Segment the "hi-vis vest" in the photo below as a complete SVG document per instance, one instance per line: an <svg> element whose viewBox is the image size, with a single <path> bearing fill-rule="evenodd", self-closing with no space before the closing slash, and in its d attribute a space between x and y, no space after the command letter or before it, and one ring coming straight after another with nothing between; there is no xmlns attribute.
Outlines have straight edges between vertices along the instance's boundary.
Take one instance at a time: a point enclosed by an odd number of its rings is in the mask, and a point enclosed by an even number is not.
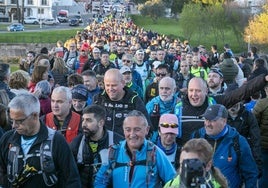
<svg viewBox="0 0 268 188"><path fill-rule="evenodd" d="M40 146L40 150L38 150L34 153L28 154L24 156L25 155L19 155L20 147L18 146L11 145L9 149L8 158L7 172L8 176L8 180L12 185L12 187L20 187L29 179L33 176L37 174L42 174L44 182L48 187L52 186L56 184L58 180L56 173L55 167L52 154L53 144L53 139L56 131L47 127L48 131L48 135L47 139L42 142ZM40 162L41 170L37 171L34 167L30 167L26 164L22 172L18 172L18 160L21 159L25 162L27 163L27 159L32 157L38 157L40 158Z"/></svg>
<svg viewBox="0 0 268 188"><path fill-rule="evenodd" d="M69 143L77 136L79 127L79 124L81 120L81 116L78 114L74 112L71 112L71 118L67 126L68 127L62 127L62 129L58 131L62 132L67 142ZM55 130L58 130L57 126L55 124L54 119L54 115L51 111L51 113L47 114L45 118L45 124L49 127Z"/></svg>

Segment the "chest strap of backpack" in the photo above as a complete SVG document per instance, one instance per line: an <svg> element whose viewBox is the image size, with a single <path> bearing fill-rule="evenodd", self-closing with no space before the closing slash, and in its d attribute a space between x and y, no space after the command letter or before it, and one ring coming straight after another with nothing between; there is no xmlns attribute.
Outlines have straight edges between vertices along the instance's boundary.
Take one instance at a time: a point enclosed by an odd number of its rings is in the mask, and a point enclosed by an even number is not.
<svg viewBox="0 0 268 188"><path fill-rule="evenodd" d="M117 168L125 166L135 166L137 165L146 166L146 187L148 187L150 182L150 177L155 175L153 170L156 162L155 157L156 147L152 142L148 141L147 146L147 148L146 159L138 161L131 161L127 163L123 163L117 162L118 153L120 149L120 145L114 145L110 147L109 153L109 157L110 165L105 175L109 177L114 169Z"/></svg>
<svg viewBox="0 0 268 188"><path fill-rule="evenodd" d="M52 153L53 147L53 139L56 131L52 129L48 128L48 138L44 141L42 143L40 147L40 161L42 172L43 179L46 185L48 186L52 186L56 184L58 180L57 176L56 175L55 165L53 159Z"/></svg>
<svg viewBox="0 0 268 188"><path fill-rule="evenodd" d="M44 181L47 186L51 186L56 184L57 180L56 172L55 171L55 167L52 155L52 146L53 138L55 134L55 131L47 127L48 131L48 136L47 140L43 141L41 145L40 146L40 150L30 154L24 155L19 155L20 149L20 147L18 146L13 145L9 148L8 159L7 171L9 183L10 181L14 187L19 187L29 179L33 176L37 174L42 174L43 178ZM32 167L27 164L27 159L33 157L39 157L40 159L41 170L37 171L32 165ZM23 159L24 163L24 167L22 171L18 173L18 159Z"/></svg>

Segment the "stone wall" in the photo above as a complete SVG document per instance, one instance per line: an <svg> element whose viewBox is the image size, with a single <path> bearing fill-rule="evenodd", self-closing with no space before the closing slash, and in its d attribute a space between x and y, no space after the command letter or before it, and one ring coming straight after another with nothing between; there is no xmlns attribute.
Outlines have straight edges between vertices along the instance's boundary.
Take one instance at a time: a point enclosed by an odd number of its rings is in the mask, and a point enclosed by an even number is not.
<svg viewBox="0 0 268 188"><path fill-rule="evenodd" d="M31 50L37 52L35 53L39 53L42 47L47 47L49 51L51 48L55 46L55 44L43 44L45 43L39 44L15 44L1 43L0 46L0 59L3 59L14 58L14 57L18 58L22 57L26 57L26 52Z"/></svg>

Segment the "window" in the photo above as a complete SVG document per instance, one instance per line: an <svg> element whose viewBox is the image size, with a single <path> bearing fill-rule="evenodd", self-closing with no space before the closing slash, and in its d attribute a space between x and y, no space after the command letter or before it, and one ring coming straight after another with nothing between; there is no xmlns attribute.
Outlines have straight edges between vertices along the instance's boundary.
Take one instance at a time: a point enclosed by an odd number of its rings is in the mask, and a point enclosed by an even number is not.
<svg viewBox="0 0 268 188"><path fill-rule="evenodd" d="M44 9L40 8L38 10L38 14L44 14Z"/></svg>
<svg viewBox="0 0 268 188"><path fill-rule="evenodd" d="M17 4L17 0L11 0L11 4Z"/></svg>
<svg viewBox="0 0 268 188"><path fill-rule="evenodd" d="M28 0L28 5L33 5L33 0Z"/></svg>
<svg viewBox="0 0 268 188"><path fill-rule="evenodd" d="M41 5L48 5L48 4L47 0L42 0L41 3Z"/></svg>

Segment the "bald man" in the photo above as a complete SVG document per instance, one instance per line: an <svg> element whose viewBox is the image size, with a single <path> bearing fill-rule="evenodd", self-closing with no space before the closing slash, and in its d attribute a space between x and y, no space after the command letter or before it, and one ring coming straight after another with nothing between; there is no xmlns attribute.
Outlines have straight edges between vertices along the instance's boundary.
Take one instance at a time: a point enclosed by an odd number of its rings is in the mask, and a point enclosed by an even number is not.
<svg viewBox="0 0 268 188"><path fill-rule="evenodd" d="M126 116L130 111L135 110L141 111L146 117L149 123L150 119L147 112L144 104L142 100L135 91L134 92L125 86L125 82L124 81L123 76L118 69L109 69L104 76L104 81L105 91L99 94L94 96L93 102L100 105L105 106L107 116L106 117L106 121L105 125L107 129L112 131L123 136L124 136L122 127L123 121ZM151 123L148 124L151 125Z"/></svg>
<svg viewBox="0 0 268 188"><path fill-rule="evenodd" d="M264 87L268 80L268 76L263 74L250 81L243 85L239 88L222 95L212 96L208 96L208 88L206 82L202 78L196 77L191 79L188 86L187 95L176 105L175 109L175 113L179 119L179 133L177 141L178 143L183 145L185 143L190 139L192 132L204 126L204 120L200 117L205 111L207 107L213 104L223 104L227 109L231 107L235 104L250 97L250 96Z"/></svg>

